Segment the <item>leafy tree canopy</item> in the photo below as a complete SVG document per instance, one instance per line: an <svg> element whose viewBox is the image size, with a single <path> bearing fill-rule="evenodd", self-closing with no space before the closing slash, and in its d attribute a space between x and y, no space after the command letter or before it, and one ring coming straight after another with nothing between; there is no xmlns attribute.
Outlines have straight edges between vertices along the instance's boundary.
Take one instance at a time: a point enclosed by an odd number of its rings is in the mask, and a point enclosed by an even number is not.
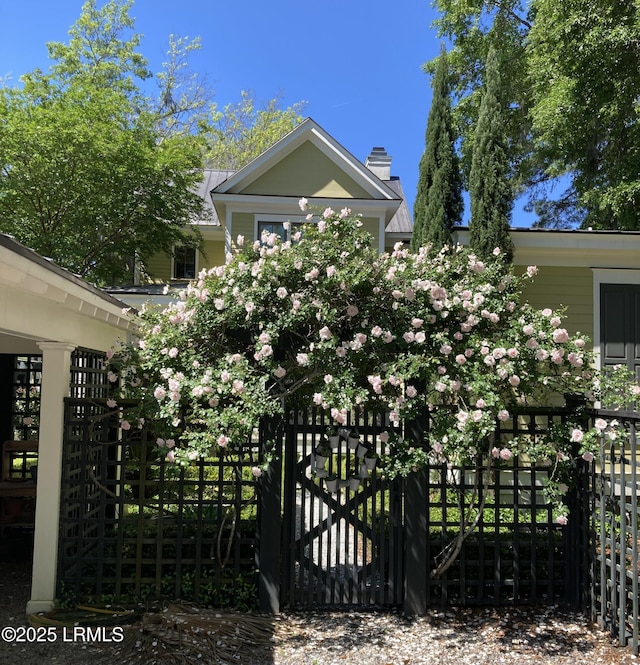
<svg viewBox="0 0 640 665"><path fill-rule="evenodd" d="M283 110L279 97L275 97L260 105L252 91L243 91L238 102L226 105L222 111L214 111L205 154L207 165L213 168L235 170L239 169L258 156L278 140L295 128L304 119L301 115L305 103L300 102Z"/></svg>
<svg viewBox="0 0 640 665"><path fill-rule="evenodd" d="M637 100L640 95L639 47L640 9L637 3L605 0L571 0L559 4L550 0L498 0L494 2L437 0L436 5L442 14L436 23L441 35L451 41L450 63L457 76L454 111L462 138L463 166L469 174L474 130L478 118L486 57L490 47L496 48L503 77L510 84L503 91L505 107L509 109L505 122L514 195L527 194L530 208L539 215L539 225L564 227L573 225L633 229L640 228L635 206L638 186L638 139ZM432 61L426 67L433 70L436 63Z"/></svg>
<svg viewBox="0 0 640 665"><path fill-rule="evenodd" d="M87 0L78 21L71 27L69 43L48 43L52 66L47 74L38 69L22 77L20 85L11 88L5 81L0 90L0 229L81 276L101 285L133 280L135 267L144 270L145 261L158 252L171 252L175 244L199 244L198 235L188 230L190 223L205 216L202 200L196 194L207 150L220 147L207 145L207 140L234 144L237 137L214 132L209 120L217 111L205 80L189 71L188 56L200 43L171 37L166 62L157 77L157 95L148 92L152 76L147 61L139 51L140 36L134 33L134 21L129 15L133 0L110 0L98 9L95 0ZM271 130L269 119L262 119L258 132ZM273 118L288 115L272 103ZM215 115L219 124L227 118L227 111Z"/></svg>

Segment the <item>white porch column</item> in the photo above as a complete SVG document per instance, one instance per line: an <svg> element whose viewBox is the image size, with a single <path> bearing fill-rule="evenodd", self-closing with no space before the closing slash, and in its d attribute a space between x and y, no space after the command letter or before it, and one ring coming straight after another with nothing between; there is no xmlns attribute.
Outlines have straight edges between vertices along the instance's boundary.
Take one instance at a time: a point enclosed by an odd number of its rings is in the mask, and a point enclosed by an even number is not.
<svg viewBox="0 0 640 665"><path fill-rule="evenodd" d="M31 600L27 603L26 613L45 612L51 610L55 602L58 549L64 415L64 398L68 396L70 383L71 352L75 349L74 345L58 342L38 342L43 354L40 412L37 489Z"/></svg>

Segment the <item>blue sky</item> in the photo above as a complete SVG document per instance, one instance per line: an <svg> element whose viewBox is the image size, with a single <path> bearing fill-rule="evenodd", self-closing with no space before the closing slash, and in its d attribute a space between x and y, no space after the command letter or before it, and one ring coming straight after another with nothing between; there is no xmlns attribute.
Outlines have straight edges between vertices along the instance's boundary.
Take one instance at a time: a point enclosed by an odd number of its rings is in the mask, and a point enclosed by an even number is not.
<svg viewBox="0 0 640 665"><path fill-rule="evenodd" d="M135 0L131 14L136 20L136 31L144 36L140 49L155 71L160 70L170 35L202 39L202 48L191 60L193 70L208 77L215 91L215 101L221 106L238 100L242 90L253 90L260 101L281 94L285 105L306 101L305 115L310 116L362 162L374 146L383 146L392 157L392 175L400 176L409 205L413 205L431 95L430 79L421 69L424 62L436 56L441 45L432 23L436 15L429 0L401 0L395 3L379 0L275 0L265 3L254 0L181 0ZM82 0L0 0L0 76L11 75L10 83L16 83L21 75L38 67L46 71L49 65L46 42L67 41L69 28L81 14Z"/></svg>

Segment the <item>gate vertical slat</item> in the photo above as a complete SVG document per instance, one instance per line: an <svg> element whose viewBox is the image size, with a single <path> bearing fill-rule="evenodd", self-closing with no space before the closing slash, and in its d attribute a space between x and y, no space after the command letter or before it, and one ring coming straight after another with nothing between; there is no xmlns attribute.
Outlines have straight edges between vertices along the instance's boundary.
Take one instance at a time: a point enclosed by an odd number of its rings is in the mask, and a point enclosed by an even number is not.
<svg viewBox="0 0 640 665"><path fill-rule="evenodd" d="M284 469L286 477L284 503L285 523L283 549L284 555L284 584L290 605L295 605L295 555L293 550L295 546L295 520L291 517L296 515L295 476L296 463L295 456L295 441L293 437L294 429L290 421L297 418L297 414L293 413L287 419L287 424L285 436Z"/></svg>

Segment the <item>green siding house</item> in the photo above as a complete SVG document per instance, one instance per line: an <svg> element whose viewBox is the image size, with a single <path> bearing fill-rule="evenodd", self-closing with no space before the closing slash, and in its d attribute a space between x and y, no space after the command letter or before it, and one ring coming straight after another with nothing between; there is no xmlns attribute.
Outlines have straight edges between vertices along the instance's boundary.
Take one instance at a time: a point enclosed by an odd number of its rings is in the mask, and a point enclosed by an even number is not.
<svg viewBox="0 0 640 665"><path fill-rule="evenodd" d="M381 252L392 247L399 238L410 237L412 223L399 180L391 176L391 159L383 148L374 148L363 164L311 119L307 119L262 154L237 172L205 170L199 191L209 209L207 218L196 225L203 241L201 251L176 246L172 255L159 253L148 262L137 285L108 290L135 307L150 299L156 302L168 302L172 294L164 294L166 286L180 288L203 269L223 264L238 236L243 236L247 243L260 239L263 230L277 233L284 238L288 232L284 222L294 225L306 220L299 207L299 200L304 196L312 207L340 209L346 207L362 215L363 223Z"/></svg>

